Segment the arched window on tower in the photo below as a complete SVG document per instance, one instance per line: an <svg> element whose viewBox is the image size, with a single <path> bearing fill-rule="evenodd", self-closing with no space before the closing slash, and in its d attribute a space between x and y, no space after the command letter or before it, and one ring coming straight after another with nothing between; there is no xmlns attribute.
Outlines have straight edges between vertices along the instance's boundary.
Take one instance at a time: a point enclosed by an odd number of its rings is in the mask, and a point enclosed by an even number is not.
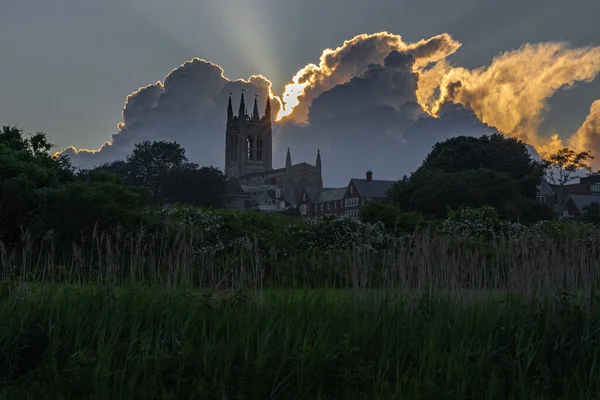
<svg viewBox="0 0 600 400"><path fill-rule="evenodd" d="M256 142L257 153L256 158L257 161L262 161L263 144L262 137L260 136L258 136Z"/></svg>
<svg viewBox="0 0 600 400"><path fill-rule="evenodd" d="M251 136L248 136L246 140L246 159L248 160L252 160L253 158L253 140Z"/></svg>

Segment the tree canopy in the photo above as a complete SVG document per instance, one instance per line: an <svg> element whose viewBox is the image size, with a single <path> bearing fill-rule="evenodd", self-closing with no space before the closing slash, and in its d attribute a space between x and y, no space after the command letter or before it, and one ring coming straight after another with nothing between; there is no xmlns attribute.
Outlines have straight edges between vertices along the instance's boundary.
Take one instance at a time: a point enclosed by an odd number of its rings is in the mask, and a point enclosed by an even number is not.
<svg viewBox="0 0 600 400"><path fill-rule="evenodd" d="M547 160L544 160L546 169L546 179L555 185L562 186L575 179L579 178L579 172L591 173L591 168L588 161L594 158L590 152L576 152L575 150L568 148L563 148L548 156Z"/></svg>
<svg viewBox="0 0 600 400"><path fill-rule="evenodd" d="M223 203L226 184L226 177L219 169L212 167L200 167L194 163L190 163L185 154L185 150L178 143L162 141L152 142L146 141L135 145L134 149L125 161L117 161L100 166L97 170L107 173L118 174L126 184L146 188L151 191L153 199L157 204L172 203L183 203L191 205L210 207L221 207Z"/></svg>
<svg viewBox="0 0 600 400"><path fill-rule="evenodd" d="M525 144L520 140L500 134L493 134L489 136L476 137L460 136L436 143L423 162L421 168L428 168L450 173L456 173L479 169L485 169L505 174L512 179L522 179L527 176L541 173L541 165L532 159Z"/></svg>
<svg viewBox="0 0 600 400"><path fill-rule="evenodd" d="M543 164L533 161L524 143L514 138L509 138L497 133L490 136L474 137L460 136L436 143L419 168L409 177L405 177L394 185L388 193L388 199L408 211L417 211L429 216L441 217L446 215L448 210L463 207L479 207L489 205L504 213L509 205L521 198L528 199L534 198L544 170Z"/></svg>
<svg viewBox="0 0 600 400"><path fill-rule="evenodd" d="M52 145L42 132L29 136L18 127L4 126L0 133L0 239L5 242L18 241L23 231L40 238L50 230L61 240L73 240L85 231L110 229L119 226L126 229L138 229L141 222L148 223L149 209L162 206L164 202L176 202L209 207L218 207L222 205L226 179L220 170L212 167L202 167L188 162L183 148L175 142L144 142L136 145L133 152L124 160L103 165L95 169L75 171L66 157L54 157L49 154Z"/></svg>
<svg viewBox="0 0 600 400"><path fill-rule="evenodd" d="M145 189L129 187L121 184L118 178L107 176L103 179L81 179L87 175L76 175L67 158L50 156L48 152L52 146L47 140L45 134L38 133L28 138L22 130L16 127L3 126L0 136L0 183L2 194L0 201L0 237L5 241L11 242L19 239L22 232L27 230L30 234L40 236L51 230L65 239L78 235L82 230L91 229L96 223L102 228L114 227L120 224L139 222L142 216L141 212L149 203L150 197Z"/></svg>

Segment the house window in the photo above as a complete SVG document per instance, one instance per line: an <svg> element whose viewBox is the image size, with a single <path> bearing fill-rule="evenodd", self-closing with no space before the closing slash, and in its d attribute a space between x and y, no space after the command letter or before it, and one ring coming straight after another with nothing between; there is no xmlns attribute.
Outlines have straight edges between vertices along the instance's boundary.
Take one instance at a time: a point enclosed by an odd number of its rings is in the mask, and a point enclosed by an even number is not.
<svg viewBox="0 0 600 400"><path fill-rule="evenodd" d="M334 201L333 205L334 203L334 209L337 209L337 201Z"/></svg>
<svg viewBox="0 0 600 400"><path fill-rule="evenodd" d="M302 215L306 215L307 213L307 205L301 205L301 213Z"/></svg>
<svg viewBox="0 0 600 400"><path fill-rule="evenodd" d="M324 203L321 203L320 208L322 212L324 209Z"/></svg>
<svg viewBox="0 0 600 400"><path fill-rule="evenodd" d="M537 199L540 203L545 204L545 200L546 200L544 196L537 196Z"/></svg>
<svg viewBox="0 0 600 400"><path fill-rule="evenodd" d="M354 192L354 187L352 184L350 187L350 193L353 194Z"/></svg>
<svg viewBox="0 0 600 400"><path fill-rule="evenodd" d="M593 183L590 187L590 191L592 195L600 195L600 184L598 183L594 184Z"/></svg>

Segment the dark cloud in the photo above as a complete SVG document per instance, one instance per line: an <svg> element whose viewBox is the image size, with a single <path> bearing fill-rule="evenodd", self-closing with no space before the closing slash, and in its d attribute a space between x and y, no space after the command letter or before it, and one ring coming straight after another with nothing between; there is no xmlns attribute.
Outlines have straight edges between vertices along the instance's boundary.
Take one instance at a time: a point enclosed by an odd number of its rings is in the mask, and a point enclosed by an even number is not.
<svg viewBox="0 0 600 400"><path fill-rule="evenodd" d="M140 89L127 97L123 112L123 120L119 125L119 132L113 135L111 144L107 143L98 151L92 150L77 150L71 147L64 151L78 167L89 168L103 163L125 158L131 151L136 143L146 140L161 140L176 141L183 146L189 159L204 165L223 167L225 122L229 93L233 93L234 108L237 113L241 91L245 90L247 108L251 111L255 95L258 95L258 103L262 115L270 88L270 81L260 76L253 76L247 81L240 80L232 81L224 77L223 71L219 66L200 59L194 59L173 70L164 80L164 85L159 82ZM273 114L279 111L279 103L275 101L272 104Z"/></svg>
<svg viewBox="0 0 600 400"><path fill-rule="evenodd" d="M416 59L410 54L393 51L379 64L371 64L361 75L322 93L311 102L308 125L299 125L289 120L274 124L274 168L284 165L287 146L292 149L292 161L314 163L317 149L321 150L325 185L330 186L344 186L350 177L362 177L367 169L373 170L377 179L396 179L416 169L435 142L457 135L478 135L490 133L491 129L477 120L474 114L459 105L447 104L442 106L437 119L426 114L419 105L415 94L419 76L413 72ZM229 93L234 93L234 113L238 110L240 90L245 89L247 109L251 112L254 95L258 95L259 107L262 114L266 97L270 89L270 81L260 76L251 77L248 81L231 81L224 77L220 67L202 60L194 60L172 71L164 81L141 89L129 96L125 105L120 131L113 136L111 145L106 145L98 152L66 150L76 165L87 167L125 157L136 143L146 140L175 140L185 147L189 159L200 164L223 167L226 110ZM280 104L272 100L274 116Z"/></svg>
<svg viewBox="0 0 600 400"><path fill-rule="evenodd" d="M373 170L378 178L394 180L415 170L436 142L460 135L479 136L496 132L492 128L480 122L474 114L460 105L449 103L441 105L437 119L422 111L415 94L419 76L413 72L414 58L410 55L393 50L381 65L370 65L364 73L344 84L338 85L316 98L309 109L309 126L299 126L289 123L280 125L277 132L279 139L276 147L277 153L283 154L286 146L292 147L293 162L304 161L312 162L317 148L321 149L324 180L328 185L344 185L350 177L362 177L367 169Z"/></svg>

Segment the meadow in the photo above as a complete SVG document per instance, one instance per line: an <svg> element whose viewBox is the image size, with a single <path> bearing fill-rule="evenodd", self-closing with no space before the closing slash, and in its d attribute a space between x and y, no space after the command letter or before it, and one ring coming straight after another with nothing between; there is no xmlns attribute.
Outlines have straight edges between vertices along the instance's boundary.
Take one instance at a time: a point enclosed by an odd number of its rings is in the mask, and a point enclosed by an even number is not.
<svg viewBox="0 0 600 400"><path fill-rule="evenodd" d="M275 227L269 220L251 217L202 215L194 222L188 216L161 230L91 232L66 245L50 234L38 241L24 234L16 244L1 243L2 281L0 292L0 395L1 399L194 399L583 399L600 398L599 360L600 321L597 268L600 257L600 233L586 225L554 223L491 230L486 221L454 223L440 229L425 227L408 234L390 234L377 226L349 221L318 221Z"/></svg>

